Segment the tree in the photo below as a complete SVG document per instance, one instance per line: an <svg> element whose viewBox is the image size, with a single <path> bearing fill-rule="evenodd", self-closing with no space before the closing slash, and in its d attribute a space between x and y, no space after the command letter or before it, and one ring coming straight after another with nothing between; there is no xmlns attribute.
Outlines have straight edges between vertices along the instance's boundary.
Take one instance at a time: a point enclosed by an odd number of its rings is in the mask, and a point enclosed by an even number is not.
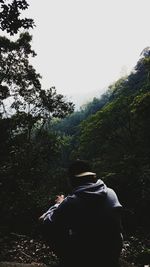
<svg viewBox="0 0 150 267"><path fill-rule="evenodd" d="M23 126L25 126L25 130L28 130L29 138L32 128L39 120L41 124L44 123L47 118L58 117L62 118L68 114L73 111L73 103L65 101L65 98L61 95L56 93L56 88L51 88L47 90L42 89L40 81L41 76L40 76L29 62L30 56L34 57L36 54L31 48L30 43L32 39L31 35L27 32L19 35L21 36L15 41L11 41L5 37L0 37L0 62L1 60L0 69L0 95L1 117L10 118L14 118L16 125L17 130L19 128L23 130Z"/></svg>
<svg viewBox="0 0 150 267"><path fill-rule="evenodd" d="M27 31L20 34L16 40L7 38L3 36L0 37L0 125L1 129L0 134L0 155L1 159L0 166L0 196L1 214L5 224L12 223L12 219L20 213L20 226L25 212L28 218L32 219L32 215L36 213L39 208L47 197L48 192L54 191L55 185L54 176L54 171L57 158L61 149L61 141L57 136L46 131L46 124L48 119L57 118L63 118L74 110L74 104L67 101L63 95L57 93L55 87L44 89L41 86L41 77L30 63L30 58L36 56L36 53L32 50L31 45L32 36ZM0 29L7 31L10 35L14 35L22 29L28 29L34 26L33 20L25 18L23 19L20 12L29 7L25 0L16 1L0 0ZM15 220L15 225L17 225L18 220Z"/></svg>
<svg viewBox="0 0 150 267"><path fill-rule="evenodd" d="M26 0L10 0L12 1L6 0L0 0L0 29L3 31L5 31L11 35L13 35L17 33L20 29L21 28L27 29L35 27L34 26L34 22L32 19L26 18L22 18L21 15L21 11L25 10L27 9L29 5Z"/></svg>
<svg viewBox="0 0 150 267"><path fill-rule="evenodd" d="M116 190L124 206L131 211L132 217L134 220L134 228L141 226L147 227L150 222L147 213L148 208L150 204L149 192L150 178L149 180L150 166L149 162L150 152L150 131L149 127L150 123L150 96L149 92L150 84L149 76L150 66L150 54L147 48L135 67L133 72L124 80L119 80L108 89L113 91L110 95L109 101L96 113L80 124L80 130L78 146L76 154L88 159L92 162L97 173L105 182Z"/></svg>
<svg viewBox="0 0 150 267"><path fill-rule="evenodd" d="M61 142L56 135L45 132L45 126L48 120L50 121L53 117L62 118L69 114L73 111L74 107L73 103L67 101L63 95L57 93L55 87L45 90L41 88L40 76L29 62L31 56L33 57L37 54L32 50L30 42L32 38L27 32L21 34L16 41L12 41L5 37L0 37L0 125L1 129L0 136L0 154L1 158L0 167L0 197L1 209L3 216L4 222L7 226L9 220L18 226L16 218L21 209L23 211L20 215L20 226L24 217L31 218L37 211L48 199L48 194L53 191L57 184L53 177L55 177L54 170L56 166L57 158L61 149Z"/></svg>

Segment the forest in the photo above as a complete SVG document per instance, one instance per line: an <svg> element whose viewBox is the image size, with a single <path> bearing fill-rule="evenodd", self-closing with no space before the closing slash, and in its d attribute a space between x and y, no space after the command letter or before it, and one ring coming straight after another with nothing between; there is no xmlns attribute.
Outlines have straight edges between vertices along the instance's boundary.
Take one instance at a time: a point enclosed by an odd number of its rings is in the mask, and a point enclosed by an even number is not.
<svg viewBox="0 0 150 267"><path fill-rule="evenodd" d="M108 87L105 93L99 97L94 97L92 101L83 106L77 112L73 103L66 100L65 96L58 94L55 87L48 88L41 88L41 76L30 63L30 58L37 56L31 45L32 37L28 30L35 27L33 19L19 16L29 6L26 0L14 1L0 0L0 29L2 34L0 38L0 208L1 212L0 229L0 246L5 248L0 254L0 261L13 260L6 249L3 243L20 237L23 245L22 237L26 236L26 244L39 252L39 260L45 263L49 260L55 260L54 256L36 240L33 246L32 241L39 237L38 218L49 206L56 194L61 193L66 195L71 191L67 175L67 167L72 160L78 158L85 159L91 162L93 169L97 174L107 185L115 190L124 208L122 221L125 241L124 256L127 261L141 267L145 264L150 264L150 234L149 230L150 220L149 212L150 200L150 47L144 48L132 72L128 75L119 79ZM49 255L44 259L43 253ZM29 257L34 257L32 253Z"/></svg>

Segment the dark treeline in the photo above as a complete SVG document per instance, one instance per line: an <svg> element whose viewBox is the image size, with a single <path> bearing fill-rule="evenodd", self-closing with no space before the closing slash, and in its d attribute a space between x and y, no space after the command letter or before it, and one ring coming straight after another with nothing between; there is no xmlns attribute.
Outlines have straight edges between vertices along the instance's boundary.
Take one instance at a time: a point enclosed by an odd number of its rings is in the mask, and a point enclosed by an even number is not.
<svg viewBox="0 0 150 267"><path fill-rule="evenodd" d="M67 167L70 161L76 158L80 158L89 160L97 174L106 184L115 189L124 208L123 219L123 226L126 235L134 235L138 232L148 234L150 222L149 214L150 198L150 72L150 48L144 49L133 71L126 77L121 78L109 87L104 94L85 105L78 111L74 112L74 105L66 100L64 96L57 93L55 88L46 89L41 87L41 77L30 63L30 58L36 56L31 46L32 37L29 33L29 29L35 27L32 19L20 17L20 12L29 7L25 0L8 2L3 0L0 3L0 29L5 33L10 34L10 38L5 36L0 36L0 203L1 217L0 228L9 231L27 232L36 231L38 216L48 208L55 194L62 192L66 195L70 189L67 179Z"/></svg>

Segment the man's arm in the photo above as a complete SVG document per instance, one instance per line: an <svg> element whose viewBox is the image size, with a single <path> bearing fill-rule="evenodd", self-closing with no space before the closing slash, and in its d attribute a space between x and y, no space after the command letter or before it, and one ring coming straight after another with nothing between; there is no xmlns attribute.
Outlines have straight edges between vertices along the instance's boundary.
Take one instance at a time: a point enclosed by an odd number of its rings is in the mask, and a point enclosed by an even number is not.
<svg viewBox="0 0 150 267"><path fill-rule="evenodd" d="M43 222L47 219L49 219L51 222L51 217L53 214L55 212L53 211L57 209L60 204L61 204L64 199L64 195L63 194L61 195L57 195L55 200L55 204L49 208L46 212L42 214L39 218L40 221Z"/></svg>
<svg viewBox="0 0 150 267"><path fill-rule="evenodd" d="M42 221L41 226L41 232L43 236L43 238L46 242L52 249L57 256L61 256L63 253L65 246L66 240L68 236L66 231L65 230L66 223L64 223L64 211L66 206L65 203L64 199L64 195L57 195L55 200L56 204L51 207L46 213L41 216L43 218L39 219Z"/></svg>

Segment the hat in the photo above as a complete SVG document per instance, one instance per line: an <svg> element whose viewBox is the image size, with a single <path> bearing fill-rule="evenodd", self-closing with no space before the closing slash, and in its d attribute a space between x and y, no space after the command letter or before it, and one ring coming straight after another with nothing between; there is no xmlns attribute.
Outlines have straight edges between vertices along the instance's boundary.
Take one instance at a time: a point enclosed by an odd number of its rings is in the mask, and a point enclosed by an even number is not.
<svg viewBox="0 0 150 267"><path fill-rule="evenodd" d="M73 176L78 177L91 176L96 176L96 173L90 172L86 171L88 172L83 172L75 175Z"/></svg>
<svg viewBox="0 0 150 267"><path fill-rule="evenodd" d="M69 176L72 177L77 177L77 178L88 176L96 176L96 173L93 173L91 169L91 167L87 161L83 160L80 160L78 159L73 162L72 163L69 168Z"/></svg>

